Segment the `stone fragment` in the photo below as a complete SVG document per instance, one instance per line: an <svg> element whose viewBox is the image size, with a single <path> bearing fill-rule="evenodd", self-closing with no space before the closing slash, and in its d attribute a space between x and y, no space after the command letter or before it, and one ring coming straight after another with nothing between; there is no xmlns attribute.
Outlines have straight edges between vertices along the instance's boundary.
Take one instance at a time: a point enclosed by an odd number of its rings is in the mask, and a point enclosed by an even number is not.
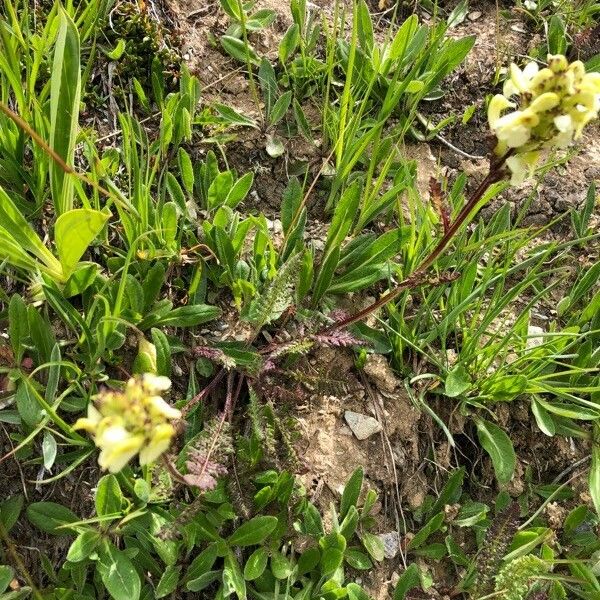
<svg viewBox="0 0 600 600"><path fill-rule="evenodd" d="M379 534L379 538L383 541L385 558L389 559L393 559L398 553L400 549L400 537L397 531L391 531L383 534Z"/></svg>
<svg viewBox="0 0 600 600"><path fill-rule="evenodd" d="M383 426L373 417L351 411L345 411L344 416L346 422L358 440L364 440L381 431Z"/></svg>
<svg viewBox="0 0 600 600"><path fill-rule="evenodd" d="M544 343L544 329L538 326L530 325L528 328L528 338L526 342L526 349L532 349L541 345Z"/></svg>

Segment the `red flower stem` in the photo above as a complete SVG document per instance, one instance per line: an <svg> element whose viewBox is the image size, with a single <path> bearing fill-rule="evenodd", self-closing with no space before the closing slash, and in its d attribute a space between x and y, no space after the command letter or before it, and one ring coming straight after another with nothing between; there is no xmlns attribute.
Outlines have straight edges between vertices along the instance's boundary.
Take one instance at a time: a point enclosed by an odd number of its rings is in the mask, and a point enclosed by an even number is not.
<svg viewBox="0 0 600 600"><path fill-rule="evenodd" d="M432 251L407 278L400 282L390 291L367 307L344 319L336 322L319 332L319 334L329 333L333 331L360 321L400 295L403 290L416 287L425 282L424 277L427 270L446 248L461 226L465 222L487 190L491 185L502 180L505 176L504 165L506 160L513 151L509 151L504 156L492 163L488 174L471 195L469 199Z"/></svg>

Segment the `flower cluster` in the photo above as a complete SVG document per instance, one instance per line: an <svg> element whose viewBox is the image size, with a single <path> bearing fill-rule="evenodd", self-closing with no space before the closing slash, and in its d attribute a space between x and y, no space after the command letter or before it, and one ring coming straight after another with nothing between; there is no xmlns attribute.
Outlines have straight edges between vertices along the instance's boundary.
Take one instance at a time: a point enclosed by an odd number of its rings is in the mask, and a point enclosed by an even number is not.
<svg viewBox="0 0 600 600"><path fill-rule="evenodd" d="M580 60L570 63L561 55L548 55L548 67L541 69L532 61L522 70L513 63L510 68L510 77L504 84L503 93L493 97L488 107L488 119L490 127L498 139L496 154L501 157L510 151L512 155L507 158L506 163L512 173L511 183L519 184L532 172L543 149L564 148L580 137L584 126L597 117L600 106L600 73L586 73L584 65ZM509 99L518 95L517 104ZM502 114L507 108L517 110Z"/></svg>
<svg viewBox="0 0 600 600"><path fill-rule="evenodd" d="M87 430L93 436L96 446L101 449L98 461L101 468L112 473L119 472L138 452L140 465L152 463L168 448L176 428L169 422L181 417L180 411L172 407L159 395L170 388L171 383L168 378L146 373L140 377L132 378L127 382L124 391L104 391L95 398L95 404L89 404L87 418L81 418L75 423L74 428Z"/></svg>

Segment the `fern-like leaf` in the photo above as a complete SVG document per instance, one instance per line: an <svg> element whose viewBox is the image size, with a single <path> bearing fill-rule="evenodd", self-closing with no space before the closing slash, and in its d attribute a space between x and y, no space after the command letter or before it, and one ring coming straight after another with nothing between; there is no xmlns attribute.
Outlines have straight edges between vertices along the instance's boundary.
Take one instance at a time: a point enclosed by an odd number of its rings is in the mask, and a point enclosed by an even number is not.
<svg viewBox="0 0 600 600"><path fill-rule="evenodd" d="M262 294L254 298L251 303L246 318L257 330L277 319L294 302L294 291L298 276L302 263L303 253L298 253L293 256L281 267L268 287Z"/></svg>

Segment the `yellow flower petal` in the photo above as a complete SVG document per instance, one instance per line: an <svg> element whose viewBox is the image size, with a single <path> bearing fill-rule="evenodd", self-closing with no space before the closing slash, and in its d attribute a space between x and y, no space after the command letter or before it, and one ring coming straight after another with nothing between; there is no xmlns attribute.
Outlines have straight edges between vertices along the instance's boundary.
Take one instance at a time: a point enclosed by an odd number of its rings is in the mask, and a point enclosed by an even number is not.
<svg viewBox="0 0 600 600"><path fill-rule="evenodd" d="M546 89L547 84L552 81L554 77L554 73L550 69L544 68L537 73L532 79L530 83L530 91L534 91L537 93L543 93Z"/></svg>
<svg viewBox="0 0 600 600"><path fill-rule="evenodd" d="M82 429L91 433L95 432L97 427L97 422L92 420L88 418L79 418L73 426L73 430Z"/></svg>
<svg viewBox="0 0 600 600"><path fill-rule="evenodd" d="M154 413L160 416L162 416L168 419L177 419L181 418L181 412L177 409L169 405L162 397L158 396L154 396L149 399L149 403Z"/></svg>
<svg viewBox="0 0 600 600"><path fill-rule="evenodd" d="M145 390L151 394L156 394L160 392L168 390L171 386L171 382L170 379L164 376L159 376L149 373L145 373L142 377L142 385Z"/></svg>
<svg viewBox="0 0 600 600"><path fill-rule="evenodd" d="M148 444L143 448L140 451L139 461L142 466L156 461L156 459L168 449L175 431L173 427L168 424L158 426L154 429L152 438Z"/></svg>
<svg viewBox="0 0 600 600"><path fill-rule="evenodd" d="M98 461L101 468L110 472L115 473L119 471L138 453L144 442L143 436L133 436L102 449Z"/></svg>
<svg viewBox="0 0 600 600"><path fill-rule="evenodd" d="M536 113L548 111L557 106L560 102L559 96L555 93L550 92L546 92L535 98L528 108L532 111Z"/></svg>
<svg viewBox="0 0 600 600"><path fill-rule="evenodd" d="M515 107L514 103L510 102L505 96L498 94L491 99L488 108L488 120L490 128L494 129L498 120L499 120L501 114L505 109Z"/></svg>
<svg viewBox="0 0 600 600"><path fill-rule="evenodd" d="M523 72L517 65L511 63L510 68L510 80L513 84L514 88L520 92L526 91L528 85L528 81Z"/></svg>

